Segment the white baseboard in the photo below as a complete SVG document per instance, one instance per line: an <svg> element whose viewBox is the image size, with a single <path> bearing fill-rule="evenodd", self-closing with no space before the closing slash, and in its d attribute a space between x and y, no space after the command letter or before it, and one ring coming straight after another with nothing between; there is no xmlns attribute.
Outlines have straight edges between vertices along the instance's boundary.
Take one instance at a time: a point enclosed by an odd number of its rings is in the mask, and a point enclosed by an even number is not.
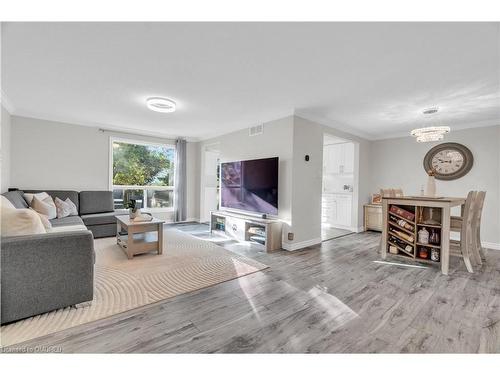
<svg viewBox="0 0 500 375"><path fill-rule="evenodd" d="M486 242L482 241L482 247L487 249L496 250L500 250L500 243Z"/></svg>
<svg viewBox="0 0 500 375"><path fill-rule="evenodd" d="M285 250L289 251L293 251L301 249L310 246L316 245L321 243L323 239L319 238L315 238L315 239L308 240L300 242L294 243L287 243L283 242L281 247Z"/></svg>
<svg viewBox="0 0 500 375"><path fill-rule="evenodd" d="M482 248L494 250L500 250L500 243L488 242L483 241L481 242ZM450 234L450 238L454 240L459 240L460 238L460 237L459 233L455 232L453 232Z"/></svg>
<svg viewBox="0 0 500 375"><path fill-rule="evenodd" d="M347 230L352 232L359 233L364 231L364 226L358 227L347 226L341 225L334 225L336 226L332 226L329 228L338 229Z"/></svg>

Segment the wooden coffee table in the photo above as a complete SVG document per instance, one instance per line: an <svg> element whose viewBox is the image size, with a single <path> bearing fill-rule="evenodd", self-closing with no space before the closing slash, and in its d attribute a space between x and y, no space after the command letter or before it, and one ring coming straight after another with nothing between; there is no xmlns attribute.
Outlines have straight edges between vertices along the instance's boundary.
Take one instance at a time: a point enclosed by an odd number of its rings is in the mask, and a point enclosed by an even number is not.
<svg viewBox="0 0 500 375"><path fill-rule="evenodd" d="M127 255L128 259L132 259L134 255L153 251L157 251L158 254L162 254L163 248L163 227L164 221L156 218L154 218L150 221L136 222L129 217L129 215L116 215L117 223L117 243ZM126 234L122 233L126 230Z"/></svg>

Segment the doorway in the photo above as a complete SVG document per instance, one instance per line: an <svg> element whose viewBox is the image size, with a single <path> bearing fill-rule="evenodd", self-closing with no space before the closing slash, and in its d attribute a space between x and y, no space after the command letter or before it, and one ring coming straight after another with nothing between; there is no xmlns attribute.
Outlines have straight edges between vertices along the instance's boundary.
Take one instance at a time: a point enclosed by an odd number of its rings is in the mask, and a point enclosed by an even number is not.
<svg viewBox="0 0 500 375"><path fill-rule="evenodd" d="M357 162L356 153L357 146L354 142L327 134L325 134L323 141L323 162L322 197L322 232L321 230L322 241L326 241L353 233L356 227L357 215L354 206L357 206L357 194L355 185L356 179Z"/></svg>
<svg viewBox="0 0 500 375"><path fill-rule="evenodd" d="M220 170L220 156L219 143L204 146L203 153L202 174L200 203L200 222L205 223L210 221L210 212L218 210L219 208Z"/></svg>

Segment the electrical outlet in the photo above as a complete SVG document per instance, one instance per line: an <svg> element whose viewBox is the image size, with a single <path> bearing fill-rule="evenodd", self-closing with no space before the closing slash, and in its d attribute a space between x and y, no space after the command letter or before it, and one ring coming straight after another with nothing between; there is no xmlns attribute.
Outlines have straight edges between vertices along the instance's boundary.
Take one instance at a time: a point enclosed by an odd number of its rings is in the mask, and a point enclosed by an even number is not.
<svg viewBox="0 0 500 375"><path fill-rule="evenodd" d="M288 235L288 240L291 241L294 239L294 234L293 232L289 232Z"/></svg>

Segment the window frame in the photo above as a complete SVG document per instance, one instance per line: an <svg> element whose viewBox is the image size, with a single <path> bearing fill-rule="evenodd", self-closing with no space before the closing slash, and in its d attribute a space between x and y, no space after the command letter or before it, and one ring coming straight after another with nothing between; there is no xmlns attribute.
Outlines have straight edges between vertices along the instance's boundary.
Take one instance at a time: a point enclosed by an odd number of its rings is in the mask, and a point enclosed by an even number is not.
<svg viewBox="0 0 500 375"><path fill-rule="evenodd" d="M172 191L174 203L176 194L175 187L175 179L177 163L177 159L176 146L175 142L167 142L163 143L159 142L149 141L131 138L125 138L113 136L109 136L109 141L108 179L108 184L109 190L114 191L115 189L146 190L157 190ZM126 143L131 144L149 146L168 146L174 150L174 186L150 186L128 185L113 185L113 143L115 142ZM143 207L143 209L152 212L174 212L173 204L172 207L155 208L147 207ZM147 205L147 199L145 203Z"/></svg>

